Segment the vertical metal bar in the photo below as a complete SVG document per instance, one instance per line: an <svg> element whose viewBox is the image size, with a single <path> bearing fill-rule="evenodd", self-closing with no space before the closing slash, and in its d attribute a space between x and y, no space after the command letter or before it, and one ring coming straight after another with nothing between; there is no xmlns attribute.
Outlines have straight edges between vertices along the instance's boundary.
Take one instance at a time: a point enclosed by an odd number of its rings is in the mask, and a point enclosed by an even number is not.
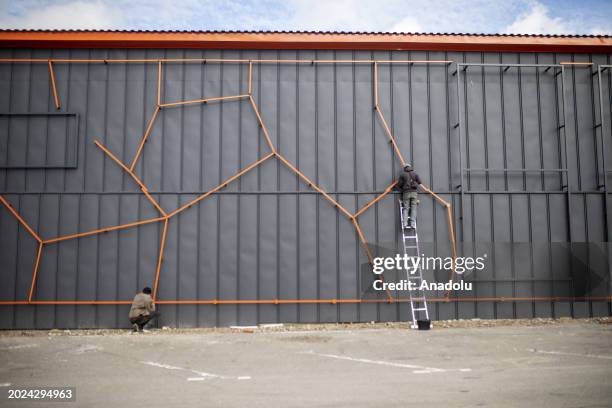
<svg viewBox="0 0 612 408"><path fill-rule="evenodd" d="M280 252L279 248L281 247L280 240L280 226L281 218L280 203L282 198L277 195L274 199L276 206L275 210L276 212L276 240L275 244L277 249L276 252L275 266L276 272L275 280L276 290L275 295L277 300L281 297L280 292ZM280 92L281 74L281 63L276 63L276 79L275 83L276 99L276 134L281 136L281 102ZM276 186L277 190L280 190L280 163L276 160ZM280 320L281 307L276 307L275 309L277 322ZM277 137L278 150L281 150L281 137ZM279 51L276 52L277 57L281 56Z"/></svg>
<svg viewBox="0 0 612 408"><path fill-rule="evenodd" d="M241 267L240 255L242 251L241 230L241 194L238 194L236 198L236 212L235 216L236 222L236 253L235 260L237 267L236 271L235 288L236 297L241 298ZM238 105L238 144L237 148L238 152L238 160L239 166L241 169L243 165L242 161L243 155L242 132L243 127L242 124L243 117L242 119L243 104ZM247 86L248 94L251 95L251 85L252 63L249 61L248 69ZM244 76L242 66L240 66L238 72L239 92L243 82ZM241 324L241 306L236 306L236 320L237 324ZM242 188L241 179L238 179L236 191L240 192ZM241 60L244 54L245 53L241 50L239 53Z"/></svg>
<svg viewBox="0 0 612 408"><path fill-rule="evenodd" d="M379 103L378 92L378 63L374 61L374 104L375 108L378 108Z"/></svg>
<svg viewBox="0 0 612 408"><path fill-rule="evenodd" d="M564 153L566 181L567 201L568 225L568 240L571 244L572 238L572 213L571 196L570 175L570 171L568 159L567 130L567 120L565 112L566 99L565 94L565 68L562 64L561 69L561 91L562 103L563 133Z"/></svg>
<svg viewBox="0 0 612 408"><path fill-rule="evenodd" d="M296 281L297 295L298 299L302 299L301 280L301 252L300 250L301 242L300 235L301 237L300 203L301 197L299 194L296 198ZM295 147L296 166L300 168L300 85L300 67L297 63L295 69L296 80L295 99L296 106L295 111L296 112L295 127L296 140ZM301 307L298 303L296 307L296 322L301 322ZM299 191L300 187L299 176L295 175L296 190ZM299 53L296 53L296 58L299 58ZM358 258L358 249L355 254Z"/></svg>
<svg viewBox="0 0 612 408"><path fill-rule="evenodd" d="M610 123L612 126L612 65L607 65L605 66L608 70L607 77L607 85L608 97L606 105L606 109L609 113ZM611 250L609 242L607 247L609 264L608 265L608 270L610 270L612 251ZM609 314L612 314L612 302L608 302L608 310ZM612 280L610 280L609 288L608 294L612 293ZM610 55L608 55L607 60L608 64L610 63ZM608 170L606 170L606 179L608 176ZM608 128L608 132L610 132L611 128ZM607 197L607 198L609 202L609 198Z"/></svg>
<svg viewBox="0 0 612 408"><path fill-rule="evenodd" d="M200 291L201 285L200 280L202 260L203 257L201 248L202 236L202 206L198 206L197 211L197 225L196 246L197 250L196 261L196 295L200 300L202 297ZM204 115L204 109L201 108L199 118L199 138L200 144L199 149L200 157L203 159L205 150ZM198 185L201 192L203 188L203 180L205 171L204 160L198 160ZM201 95L206 95L206 70L203 64L200 70ZM195 322L196 326L200 326L200 314L202 306L196 307ZM202 58L204 58L206 51L201 52Z"/></svg>
<svg viewBox="0 0 612 408"><path fill-rule="evenodd" d="M252 66L253 66L252 62L249 62L249 67L248 86L248 95L252 95Z"/></svg>
<svg viewBox="0 0 612 408"><path fill-rule="evenodd" d="M561 82L562 104L563 129L564 141L564 153L566 173L567 203L568 225L568 239L570 252L572 248L572 214L570 170L569 166L568 155L567 130L567 120L565 112L566 99L565 92L565 66L561 65ZM574 302L570 300L570 313L571 317L574 317ZM570 262L570 275L573 276L573 262ZM573 284L570 284L571 290L571 295L574 296L574 288ZM577 138L577 127L575 137ZM575 86L574 81L571 85ZM574 118L575 122L578 119ZM579 170L578 175L579 177Z"/></svg>
<svg viewBox="0 0 612 408"><path fill-rule="evenodd" d="M160 59L158 62L158 67L157 86L157 102L158 108L160 104L161 106L161 87L162 67L162 63Z"/></svg>
<svg viewBox="0 0 612 408"><path fill-rule="evenodd" d="M458 125L457 130L458 130L459 150L460 189L460 215L461 213L460 222L460 240L463 241L464 237L464 229L465 215L464 210L465 204L464 189L465 191L464 182L463 153L462 144L462 135L461 130L462 126L461 113L460 85L460 78L462 70L459 69L459 65L457 63L457 121Z"/></svg>
<svg viewBox="0 0 612 408"><path fill-rule="evenodd" d="M217 242L216 249L215 294L216 299L220 299L221 289L221 272L221 262L220 260L222 251L221 246L222 239L221 222L222 215L221 210L222 201L223 197L219 196L217 200L216 238ZM218 180L220 181L223 177L223 138L222 138L224 127L223 115L224 113L224 106L222 103L219 107L218 116L219 125L218 126L218 154ZM220 94L223 95L224 89L225 70L223 64L219 68L219 86ZM216 325L219 325L221 318L221 312L220 308L216 308ZM220 53L221 57L225 56L223 49ZM259 300L259 292L257 298Z"/></svg>
<svg viewBox="0 0 612 408"><path fill-rule="evenodd" d="M352 64L351 70L352 74L352 135L353 163L357 163L357 105L356 88L357 76L356 65ZM355 264L356 266L355 271L356 287L355 298L361 298L361 289L359 253L359 248L358 237L356 237ZM357 191L358 186L357 177L357 172L353 164L353 190ZM361 304L356 304L356 321L361 321ZM359 199L358 195L354 195L353 197L354 205L354 209L358 208L359 203ZM351 55L353 60L355 59L355 51L351 51Z"/></svg>
<svg viewBox="0 0 612 408"><path fill-rule="evenodd" d="M606 147L605 143L606 131L606 126L604 113L603 92L603 86L601 74L601 66L598 66L597 71L599 91L600 119L602 158L602 172L603 176L604 198L604 210L605 230L604 241L609 241L610 234L608 202L607 174L606 161Z"/></svg>
<svg viewBox="0 0 612 408"><path fill-rule="evenodd" d="M333 169L334 177L334 190L338 192L338 83L337 64L333 64L333 120L333 147L334 165ZM340 230L339 213L335 210L335 223L334 227L335 239L335 265L336 269L335 292L335 297L340 299ZM336 317L337 321L340 321L341 311L341 305L336 308ZM337 60L337 52L333 50L333 59ZM339 203L340 195L336 194L335 198ZM281 222L277 222L277 229L279 224ZM280 116L279 119L277 123L280 123ZM277 264L277 272L278 270L278 262ZM277 204L279 199L277 197Z"/></svg>
<svg viewBox="0 0 612 408"><path fill-rule="evenodd" d="M313 67L314 71L314 123L314 164L315 172L314 177L318 184L319 180L319 101L319 73L318 64ZM315 245L316 261L316 291L317 299L321 299L321 271L320 240L316 238ZM316 200L315 215L315 223L316 237L320 236L320 200ZM317 305L317 320L320 320L320 305ZM316 59L319 52L315 50L314 54Z"/></svg>

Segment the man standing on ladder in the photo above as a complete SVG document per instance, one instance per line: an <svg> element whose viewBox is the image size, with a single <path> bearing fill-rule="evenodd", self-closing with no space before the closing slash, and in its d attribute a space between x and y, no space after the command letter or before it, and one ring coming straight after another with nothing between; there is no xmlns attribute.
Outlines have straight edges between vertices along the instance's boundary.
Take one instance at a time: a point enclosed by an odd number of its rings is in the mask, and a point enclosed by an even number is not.
<svg viewBox="0 0 612 408"><path fill-rule="evenodd" d="M418 188L421 184L421 180L418 174L413 169L411 165L407 163L402 170L395 186L396 190L402 193L403 210L406 211L403 218L407 224L402 226L404 228L416 228L417 206L419 202L418 197Z"/></svg>

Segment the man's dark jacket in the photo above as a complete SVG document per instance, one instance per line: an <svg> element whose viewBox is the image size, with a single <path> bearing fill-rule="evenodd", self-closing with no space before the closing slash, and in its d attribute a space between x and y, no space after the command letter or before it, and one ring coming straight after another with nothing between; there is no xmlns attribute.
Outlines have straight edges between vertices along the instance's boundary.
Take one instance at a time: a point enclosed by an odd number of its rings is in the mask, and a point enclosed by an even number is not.
<svg viewBox="0 0 612 408"><path fill-rule="evenodd" d="M409 192L418 190L418 185L421 184L421 180L419 176L416 172L412 171L408 172L402 170L397 183L394 189L401 192Z"/></svg>

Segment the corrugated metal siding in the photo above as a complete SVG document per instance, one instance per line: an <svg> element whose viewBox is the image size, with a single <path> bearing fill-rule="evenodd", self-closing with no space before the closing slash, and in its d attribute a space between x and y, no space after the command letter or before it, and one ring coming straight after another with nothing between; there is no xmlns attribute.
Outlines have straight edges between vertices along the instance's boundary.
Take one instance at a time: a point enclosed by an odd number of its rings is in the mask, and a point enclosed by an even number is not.
<svg viewBox="0 0 612 408"><path fill-rule="evenodd" d="M380 102L404 155L415 166L425 182L453 204L458 237L466 255L475 247L490 254L490 268L478 275L475 296L552 296L566 290L567 251L554 244L571 241L608 244L600 144L598 85L592 69L565 67L565 124L561 110L563 104L553 71L470 67L457 78L452 66L380 65ZM236 182L170 221L159 287L159 299L296 299L360 298L360 266L365 259L351 222L277 161L271 159ZM157 72L156 64L54 64L62 111L79 113L79 168L63 170L0 170L0 191L44 239L158 216L133 181L92 143L98 140L126 163L132 159L156 104ZM254 65L254 96L276 147L282 155L353 213L389 185L399 166L373 108L373 67L369 65ZM269 152L250 106L244 101L165 109L160 112L136 171L163 208L171 212ZM155 224L45 246L34 297L39 300L129 300L139 288L153 283L163 225ZM576 59L609 65L610 55L575 55L415 52L156 50L18 50L1 50L0 58L75 58L423 59L483 63L554 63ZM162 305L163 325L202 326L280 322L388 321L408 319L408 304L194 305ZM164 67L163 96L166 102L247 92L248 64L169 64ZM125 327L128 305L0 306L0 328L58 327ZM430 305L434 319L608 315L610 302L460 302ZM0 300L26 300L36 255L36 243L5 209L0 210ZM0 112L41 112L54 110L48 68L45 64L0 64ZM388 196L359 218L366 237L372 244L395 243L399 233L395 200ZM422 194L419 220L421 242L437 242L439 254L449 253L449 236L444 209ZM464 175L464 195L460 194L461 168L559 168L565 166L563 136L567 135L572 216L568 224L567 194L559 174ZM594 295L610 295L609 265L607 274ZM605 101L610 99L610 69L603 74ZM604 109L608 143L610 150L610 110ZM46 141L43 129L26 144Z"/></svg>

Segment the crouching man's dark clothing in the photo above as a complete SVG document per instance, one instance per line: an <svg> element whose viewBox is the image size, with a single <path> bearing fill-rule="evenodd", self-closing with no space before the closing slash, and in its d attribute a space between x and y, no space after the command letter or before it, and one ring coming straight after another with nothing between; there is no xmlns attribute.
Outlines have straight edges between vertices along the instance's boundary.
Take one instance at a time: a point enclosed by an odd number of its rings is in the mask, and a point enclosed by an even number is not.
<svg viewBox="0 0 612 408"><path fill-rule="evenodd" d="M151 312L150 314L146 315L142 315L132 318L130 318L130 322L133 324L137 325L138 329L138 331L143 331L144 327L148 322L154 318L156 318L160 316L159 312Z"/></svg>
<svg viewBox="0 0 612 408"><path fill-rule="evenodd" d="M155 305L151 296L148 294L140 292L134 297L130 311L128 316L131 323L137 325L139 331L142 331L144 327L150 320L159 316L159 313L155 311Z"/></svg>

